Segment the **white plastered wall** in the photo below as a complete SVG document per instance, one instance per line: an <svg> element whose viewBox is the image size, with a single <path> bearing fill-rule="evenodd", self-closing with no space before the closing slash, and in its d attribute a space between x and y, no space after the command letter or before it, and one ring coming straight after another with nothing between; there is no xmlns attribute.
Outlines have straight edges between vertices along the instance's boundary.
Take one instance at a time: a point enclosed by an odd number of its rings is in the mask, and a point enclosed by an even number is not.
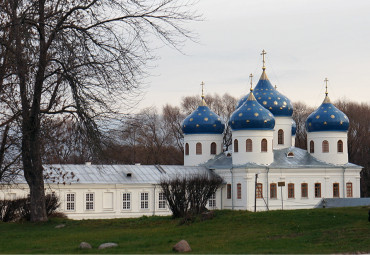
<svg viewBox="0 0 370 255"><path fill-rule="evenodd" d="M236 138L238 141L238 152L233 151L232 159L233 165L241 165L246 163L251 162L258 164L263 164L267 165L273 163L273 149L272 151L273 130L240 130L232 132L232 148L234 148L234 142ZM251 138L252 142L252 152L246 152L246 140ZM267 139L267 152L261 152L261 143L262 139Z"/></svg>
<svg viewBox="0 0 370 255"><path fill-rule="evenodd" d="M329 163L338 165L342 165L348 163L348 151L347 136L347 132L325 131L327 132L307 132L307 147L310 152L310 140L314 141L314 153L311 153L311 155L320 160ZM329 152L323 153L322 150L322 142L325 140L329 142ZM340 139L343 143L343 152L337 152L337 144Z"/></svg>
<svg viewBox="0 0 370 255"><path fill-rule="evenodd" d="M290 117L276 117L275 115L275 123L273 141L273 145L274 149L280 149L287 148L293 146L292 143L292 136L291 132L292 128L292 118ZM281 128L284 132L284 144L278 144L278 132Z"/></svg>
<svg viewBox="0 0 370 255"><path fill-rule="evenodd" d="M211 159L216 155L222 152L223 146L223 134L190 134L184 136L184 162L184 166L198 166L198 165L206 162ZM202 145L202 154L197 156L196 152L196 145L199 141ZM211 143L216 142L216 154L214 155L211 154ZM187 142L189 145L189 155L185 154L186 151L185 148Z"/></svg>

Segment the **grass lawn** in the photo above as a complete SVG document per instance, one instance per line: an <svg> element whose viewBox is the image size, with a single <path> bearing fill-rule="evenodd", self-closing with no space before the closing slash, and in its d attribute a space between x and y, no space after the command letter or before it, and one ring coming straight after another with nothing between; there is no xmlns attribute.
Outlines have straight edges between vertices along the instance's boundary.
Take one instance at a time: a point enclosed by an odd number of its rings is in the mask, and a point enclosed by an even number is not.
<svg viewBox="0 0 370 255"><path fill-rule="evenodd" d="M356 207L352 208L343 208L261 212L255 213L243 211L216 211L215 218L205 221L197 221L188 225L179 225L179 220L174 220L169 217L145 217L134 219L90 220L75 221L66 219L51 219L45 223L0 223L0 253L172 253L172 246L182 239L187 240L195 253L351 253L364 252L370 253L370 222L368 222L368 207ZM119 247L102 250L96 249L103 242L117 242ZM90 250L81 250L77 247L82 240L88 242L94 247ZM65 228L55 229L55 225L66 223Z"/></svg>

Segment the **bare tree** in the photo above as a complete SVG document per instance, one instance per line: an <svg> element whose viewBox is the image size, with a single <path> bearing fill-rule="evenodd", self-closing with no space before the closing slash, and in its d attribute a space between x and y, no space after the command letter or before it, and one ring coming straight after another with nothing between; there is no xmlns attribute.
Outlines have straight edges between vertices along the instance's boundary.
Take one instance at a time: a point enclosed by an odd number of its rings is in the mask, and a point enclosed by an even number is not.
<svg viewBox="0 0 370 255"><path fill-rule="evenodd" d="M296 147L307 150L307 142L306 125L305 127L306 120L310 113L314 111L313 107L308 107L305 103L301 102L295 102L297 103L293 103L294 112L292 117L293 119L296 123L297 127L296 131L295 146Z"/></svg>
<svg viewBox="0 0 370 255"><path fill-rule="evenodd" d="M24 1L20 0L5 0L0 3L0 82L2 118L1 128L9 123L18 124L22 133L21 152L24 175L30 189L32 221L43 221L47 219L45 206L42 159L40 138L42 120L46 115L71 114L82 125L80 130L89 135L89 140L94 151L98 151L101 135L95 119L107 117L118 111L118 107L138 91L138 84L145 73L142 66L152 57L147 34L154 34L167 44L178 48L191 33L182 27L184 23L198 17L189 11L190 3L177 0L140 1L130 0L37 0Z"/></svg>

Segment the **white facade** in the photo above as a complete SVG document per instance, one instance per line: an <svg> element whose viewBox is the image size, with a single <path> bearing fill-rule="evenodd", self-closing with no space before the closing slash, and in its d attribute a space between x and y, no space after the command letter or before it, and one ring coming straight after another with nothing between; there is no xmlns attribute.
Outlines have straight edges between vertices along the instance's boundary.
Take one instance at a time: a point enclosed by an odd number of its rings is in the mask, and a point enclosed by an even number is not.
<svg viewBox="0 0 370 255"><path fill-rule="evenodd" d="M255 202L256 174L258 174L257 181L257 186L262 185L262 197L257 195L256 202L256 211L283 209L306 209L315 207L325 198L331 198L335 197L344 198L352 197L356 198L360 197L360 181L359 170L355 168L348 168L344 170L339 168L326 169L322 168L315 168L309 169L306 173L302 173L302 169L279 169L265 167L267 168L238 168L232 169L232 175L229 169L223 169L215 170L217 174L223 177L227 183L223 188L223 209L247 210L254 211ZM228 198L227 189L228 184L233 193ZM278 187L278 182L284 182L286 186ZM319 185L320 189L315 191L315 185ZM272 185L275 185L276 189L271 190Z"/></svg>
<svg viewBox="0 0 370 255"><path fill-rule="evenodd" d="M273 151L272 147L273 139L273 130L240 130L232 132L232 141L233 155L232 159L233 165L242 165L251 162L259 164L267 165L273 163ZM246 143L249 138L252 142L252 151L247 152L246 147ZM267 151L262 151L262 146L261 144L263 139L267 139ZM236 139L238 144L238 152L235 151L235 146Z"/></svg>
<svg viewBox="0 0 370 255"><path fill-rule="evenodd" d="M316 158L324 162L338 165L342 165L348 163L348 157L347 132L330 131L324 131L320 132L307 132L307 147L309 152ZM314 145L313 150L311 149L312 145L312 141ZM338 146L338 142L343 144L339 145ZM329 149L325 151L325 147ZM327 145L324 144L327 143Z"/></svg>
<svg viewBox="0 0 370 255"><path fill-rule="evenodd" d="M223 134L185 134L184 137L184 166L196 166L200 164L204 163L211 159L216 155L222 152L223 148ZM216 150L212 151L211 147L214 142ZM196 150L198 145L198 151ZM199 145L201 149L199 150Z"/></svg>
<svg viewBox="0 0 370 255"><path fill-rule="evenodd" d="M291 135L292 129L292 117L275 116L275 124L273 142L273 148L275 149L279 149L288 148L292 146L294 146L292 142L292 133ZM282 140L280 139L279 141L279 131L282 132Z"/></svg>

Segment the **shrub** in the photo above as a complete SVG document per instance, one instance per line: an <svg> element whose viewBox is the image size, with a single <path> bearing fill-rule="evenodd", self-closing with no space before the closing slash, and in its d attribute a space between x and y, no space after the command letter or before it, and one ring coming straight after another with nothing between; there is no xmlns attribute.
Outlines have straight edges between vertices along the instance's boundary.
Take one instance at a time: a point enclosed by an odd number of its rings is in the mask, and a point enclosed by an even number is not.
<svg viewBox="0 0 370 255"><path fill-rule="evenodd" d="M30 198L19 198L21 199L9 200L0 200L0 221L5 222L13 221L17 221L23 219L30 220ZM55 214L60 205L59 198L54 195L49 194L45 196L46 211L48 216Z"/></svg>
<svg viewBox="0 0 370 255"><path fill-rule="evenodd" d="M196 175L188 177L178 177L170 179L162 179L160 183L161 188L167 200L168 205L173 214L173 218L182 218L191 219L195 216L200 214L206 211L206 205L211 196L214 194L223 182L222 178L213 174L208 175Z"/></svg>

